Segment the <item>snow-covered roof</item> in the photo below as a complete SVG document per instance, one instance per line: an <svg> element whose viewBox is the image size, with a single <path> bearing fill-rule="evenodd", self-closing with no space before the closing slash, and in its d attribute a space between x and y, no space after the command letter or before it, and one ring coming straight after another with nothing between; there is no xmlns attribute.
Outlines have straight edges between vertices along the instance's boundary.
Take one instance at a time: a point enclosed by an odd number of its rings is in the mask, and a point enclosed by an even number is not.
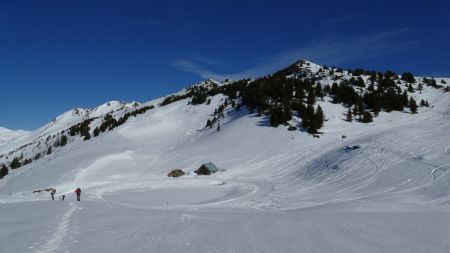
<svg viewBox="0 0 450 253"><path fill-rule="evenodd" d="M203 164L210 172L216 172L220 170L212 163L211 162Z"/></svg>

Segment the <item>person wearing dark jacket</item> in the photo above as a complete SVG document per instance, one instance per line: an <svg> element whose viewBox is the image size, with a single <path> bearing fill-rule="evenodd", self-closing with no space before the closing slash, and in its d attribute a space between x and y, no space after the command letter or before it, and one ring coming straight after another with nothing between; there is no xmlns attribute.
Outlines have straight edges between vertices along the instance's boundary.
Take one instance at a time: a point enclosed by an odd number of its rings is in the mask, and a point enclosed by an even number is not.
<svg viewBox="0 0 450 253"><path fill-rule="evenodd" d="M75 191L77 197L77 201L80 201L81 189L78 187Z"/></svg>
<svg viewBox="0 0 450 253"><path fill-rule="evenodd" d="M56 192L56 189L55 188L51 188L50 193L52 200L54 200L54 196Z"/></svg>

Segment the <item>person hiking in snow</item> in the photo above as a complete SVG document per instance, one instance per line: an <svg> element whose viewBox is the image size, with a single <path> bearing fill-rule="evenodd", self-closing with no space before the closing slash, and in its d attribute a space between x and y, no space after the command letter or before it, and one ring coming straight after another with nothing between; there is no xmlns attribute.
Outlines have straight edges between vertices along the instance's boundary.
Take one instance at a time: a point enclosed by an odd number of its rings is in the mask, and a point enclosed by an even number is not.
<svg viewBox="0 0 450 253"><path fill-rule="evenodd" d="M81 189L78 187L75 191L75 192L77 196L77 201L80 201Z"/></svg>
<svg viewBox="0 0 450 253"><path fill-rule="evenodd" d="M60 196L60 200L63 201L65 200L65 195L64 194Z"/></svg>
<svg viewBox="0 0 450 253"><path fill-rule="evenodd" d="M55 188L51 188L50 193L52 200L54 200L54 196L56 192L56 189Z"/></svg>

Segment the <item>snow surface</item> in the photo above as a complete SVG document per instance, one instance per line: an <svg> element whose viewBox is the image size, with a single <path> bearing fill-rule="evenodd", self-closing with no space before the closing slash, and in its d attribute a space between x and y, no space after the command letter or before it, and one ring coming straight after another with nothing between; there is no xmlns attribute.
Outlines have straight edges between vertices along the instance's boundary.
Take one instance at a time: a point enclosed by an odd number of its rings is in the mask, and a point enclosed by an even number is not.
<svg viewBox="0 0 450 253"><path fill-rule="evenodd" d="M212 97L210 105L188 105L188 99L153 109L128 121L123 125L88 141L74 140L64 148L13 172L0 181L0 252L311 252L450 252L450 104L449 93L425 86L423 91L414 93L415 98L428 100L432 106L419 108L419 114L413 115L407 112L380 113L373 123L344 122L346 108L326 101L320 102L327 118L320 139L298 131L287 131L286 127L269 128L268 119L250 114L243 109L239 112L232 111L221 123L221 131L204 128L206 121L224 99L223 94ZM86 113L102 115L115 110L120 113L128 107L118 102L91 110L70 111L28 136L27 140L60 130L78 117L85 117ZM192 172L205 162L213 162L221 171L210 176L197 176ZM58 194L67 194L66 201L51 201L48 192L32 193L35 189L55 187ZM165 175L173 169L182 169L188 174L179 178L169 178ZM77 203L73 192L76 187L82 188L82 201ZM19 141L7 143L5 150L12 150L18 146ZM355 144L361 147L350 151L344 148ZM143 105L158 105L160 98ZM294 118L291 124L299 124L300 119Z"/></svg>
<svg viewBox="0 0 450 253"><path fill-rule="evenodd" d="M0 145L1 145L8 142L9 141L28 135L30 132L22 130L11 130L6 128L0 127Z"/></svg>

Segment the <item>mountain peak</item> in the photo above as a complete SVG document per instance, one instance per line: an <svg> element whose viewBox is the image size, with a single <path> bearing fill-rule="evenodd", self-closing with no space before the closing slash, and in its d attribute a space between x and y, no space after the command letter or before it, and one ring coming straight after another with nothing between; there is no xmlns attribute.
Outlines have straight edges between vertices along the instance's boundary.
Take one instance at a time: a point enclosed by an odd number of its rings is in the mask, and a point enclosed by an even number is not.
<svg viewBox="0 0 450 253"><path fill-rule="evenodd" d="M318 72L320 68L322 68L323 67L309 60L307 60L303 59L296 62L295 65L299 67L301 69L309 70L309 71L314 73Z"/></svg>

